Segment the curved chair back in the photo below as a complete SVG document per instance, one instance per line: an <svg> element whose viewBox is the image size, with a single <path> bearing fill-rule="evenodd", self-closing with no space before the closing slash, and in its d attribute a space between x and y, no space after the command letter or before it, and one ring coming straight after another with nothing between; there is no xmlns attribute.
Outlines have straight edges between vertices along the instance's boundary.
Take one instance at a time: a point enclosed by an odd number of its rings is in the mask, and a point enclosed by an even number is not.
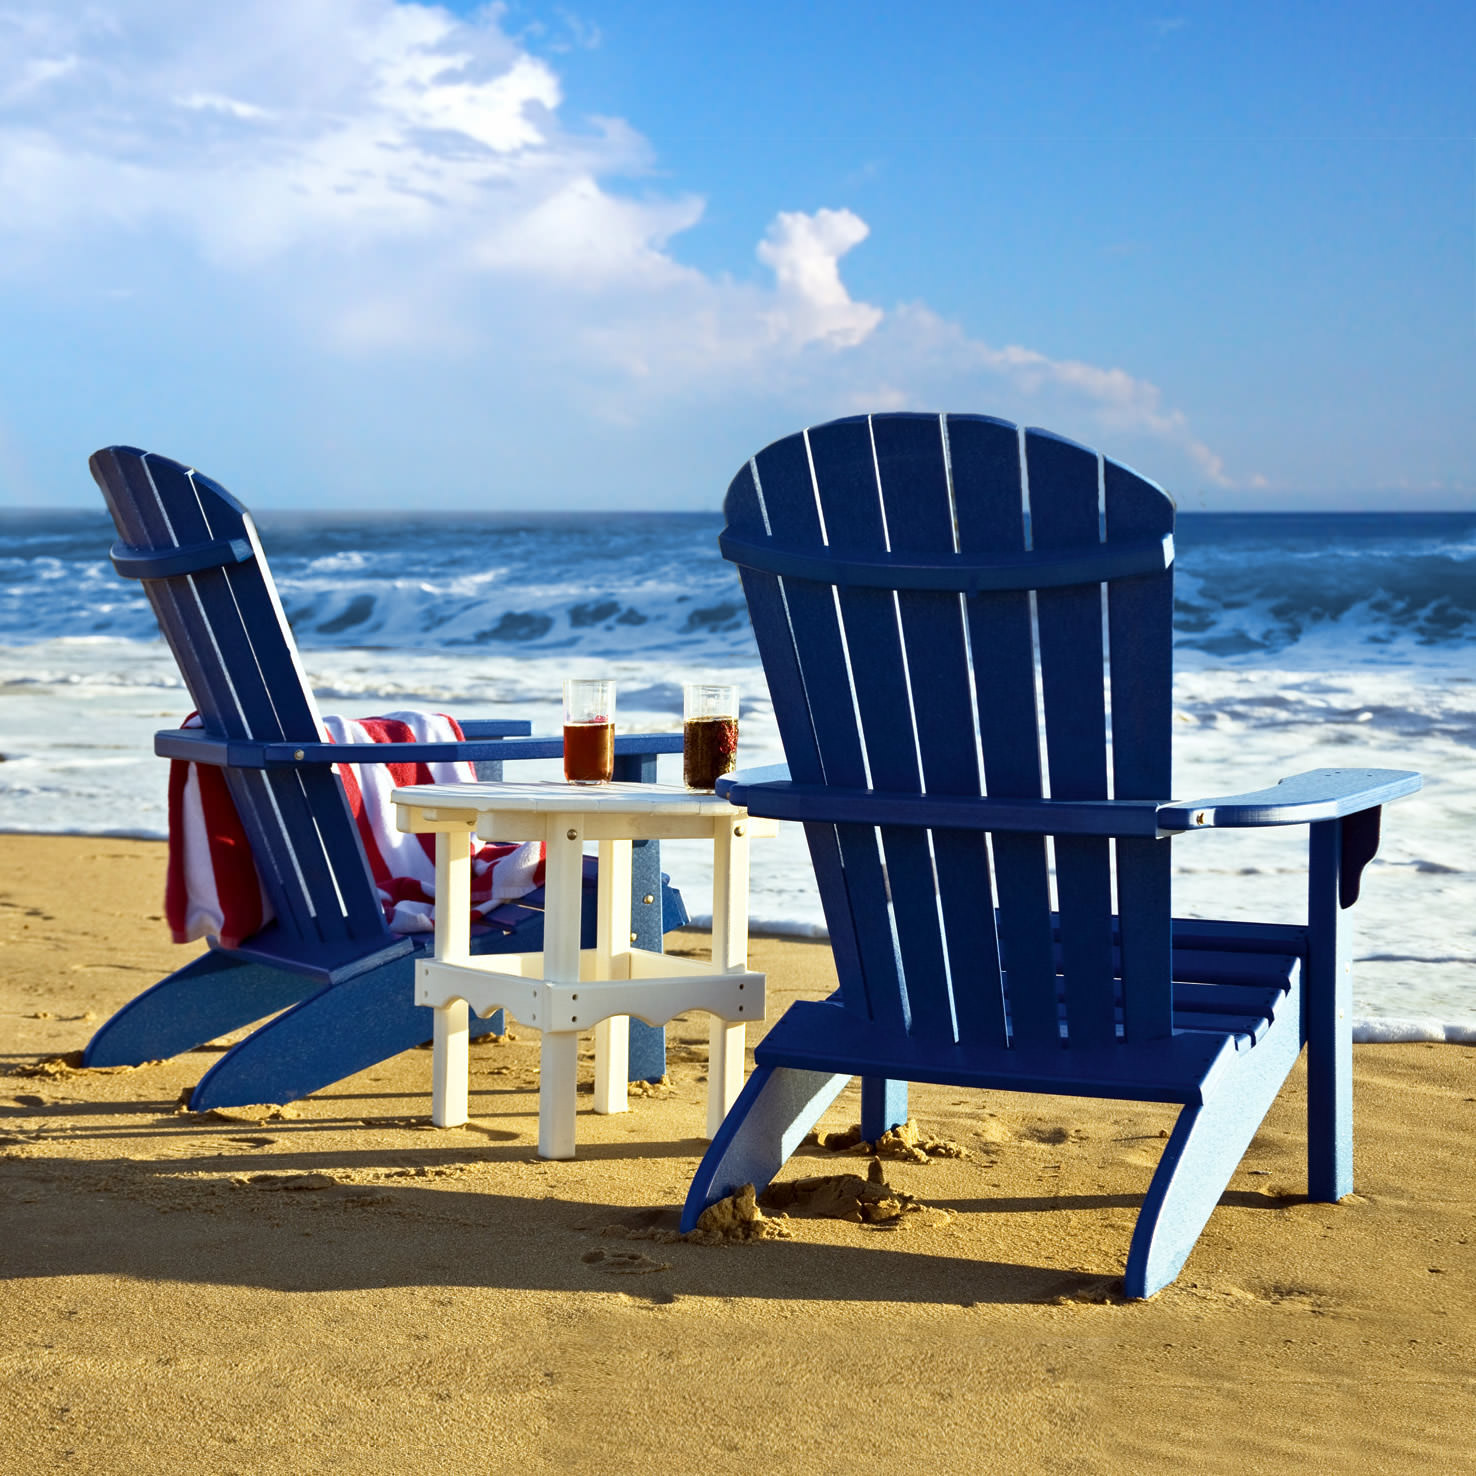
<svg viewBox="0 0 1476 1476"><path fill-rule="evenodd" d="M327 741L249 512L212 479L167 458L123 445L97 451L89 463L121 537L111 556L119 574L141 580L209 736L246 741ZM390 937L338 774L331 767L243 768L227 765L223 770L281 929L292 940L338 952L346 944Z"/></svg>
<svg viewBox="0 0 1476 1476"><path fill-rule="evenodd" d="M1159 487L1095 452L1047 433L982 416L889 414L836 420L779 441L759 453L730 485L722 551L739 566L793 781L908 794L1085 800L1162 799L1170 790L1173 503ZM1161 840L1076 833L1045 835L813 823L806 827L847 1006L933 1044L1110 1046L1171 1035L1169 844Z"/></svg>

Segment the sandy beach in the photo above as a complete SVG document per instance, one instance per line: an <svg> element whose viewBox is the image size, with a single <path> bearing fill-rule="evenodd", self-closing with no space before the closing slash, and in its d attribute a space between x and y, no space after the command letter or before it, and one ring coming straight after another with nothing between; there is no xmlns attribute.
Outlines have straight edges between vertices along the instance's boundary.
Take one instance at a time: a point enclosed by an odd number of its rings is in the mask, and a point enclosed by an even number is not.
<svg viewBox="0 0 1476 1476"><path fill-rule="evenodd" d="M780 1469L811 1472L1455 1472L1476 1470L1475 1048L1450 1044L1356 1047L1357 1195L1334 1207L1304 1201L1303 1071L1294 1072L1177 1283L1147 1304L1119 1300L1131 1225L1173 1113L1158 1106L913 1088L913 1115L922 1134L967 1155L880 1159L813 1143L791 1161L783 1180L858 1175L792 1199L780 1238L726 1246L675 1241L676 1211L701 1152L706 1020L696 1015L672 1024L669 1085L633 1099L629 1115L598 1117L581 1101L576 1161L536 1159L537 1034L472 1048L472 1123L444 1132L428 1126L430 1054L413 1051L278 1112L192 1115L178 1103L213 1058L207 1050L132 1070L76 1071L55 1060L80 1049L99 1020L190 955L169 942L161 915L165 848L156 842L6 835L0 838L0 1017L0 1327L0 1472L219 1473ZM828 946L758 937L750 956L769 975L770 1015L834 985ZM870 1173L898 1209L877 1223L828 1217ZM854 1086L821 1125L836 1134L858 1119ZM687 930L667 945L700 953L706 937Z"/></svg>

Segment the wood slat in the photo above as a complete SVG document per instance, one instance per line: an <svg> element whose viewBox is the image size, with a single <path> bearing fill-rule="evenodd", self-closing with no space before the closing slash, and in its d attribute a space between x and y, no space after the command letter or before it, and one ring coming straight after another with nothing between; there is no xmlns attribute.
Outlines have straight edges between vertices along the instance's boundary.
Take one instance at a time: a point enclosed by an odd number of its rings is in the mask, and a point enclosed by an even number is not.
<svg viewBox="0 0 1476 1476"><path fill-rule="evenodd" d="M185 576L143 582L206 730L227 738L251 738L251 726L193 583ZM138 546L166 548L212 536L186 468L166 458L115 449L110 456L120 484L111 492L100 480L121 532ZM254 852L258 870L282 926L292 937L320 940L315 903L295 867L283 864L288 844L278 807L271 802L264 777L227 773L227 782ZM222 528L223 536L233 536L237 529ZM237 527L244 532L244 516Z"/></svg>
<svg viewBox="0 0 1476 1476"><path fill-rule="evenodd" d="M832 588L802 580L782 579L780 585L824 782L865 786L866 767L847 668L846 654ZM842 892L826 903L827 919L833 910L843 926L849 914L869 1017L906 1029L901 965L890 913L884 903L887 883L877 834L871 827L839 826L835 830L843 876L853 897L876 900L856 909ZM824 549L806 439L800 433L768 447L755 458L758 490L774 541L806 550Z"/></svg>
<svg viewBox="0 0 1476 1476"><path fill-rule="evenodd" d="M996 797L1039 798L1043 791L1036 709L1035 669L1029 593L1012 591L980 593L966 602L986 791ZM1057 1045L1049 883L1045 840L1041 837L997 834L991 841L999 910L999 948L1009 1000L1012 1039L1020 1044ZM984 417L951 415L946 422L960 550L1026 550L1018 431L1008 423Z"/></svg>
<svg viewBox="0 0 1476 1476"><path fill-rule="evenodd" d="M1173 507L1161 490L1076 444L1033 430L1023 437L1031 526L1026 534L1019 431L987 417L890 415L841 419L769 446L730 487L728 530L756 559L741 570L795 782L888 794L1040 799L1047 764L1053 799L1103 803L1111 791L1117 799L1161 799L1168 789L1171 573L1112 575L1104 630L1102 585L985 591L965 596L921 582L894 592L871 580L833 585L793 572L765 572L763 548L782 549L805 575L834 555L848 567L927 566L952 554L1076 556L1086 550L1170 543ZM989 1047L1059 1045L1057 954L1070 1044L1080 1050L1162 1038L1172 1030L1168 847L1163 841L1064 834L1053 838L1061 916L1054 930L1045 838L1029 835L815 823L806 825L833 935L862 978L868 1015L909 1030L918 1047L976 1041ZM1104 637L1111 642L1111 747L1103 659ZM1113 905L1114 849L1126 914L1119 928Z"/></svg>
<svg viewBox="0 0 1476 1476"><path fill-rule="evenodd" d="M739 570L757 643L763 655L765 674L790 773L795 779L804 774L803 782L821 784L825 779L783 591L778 577L747 569ZM730 485L724 505L726 524L756 539L768 537L753 464L746 464Z"/></svg>
<svg viewBox="0 0 1476 1476"><path fill-rule="evenodd" d="M1164 799L1171 794L1172 668L1172 571L1121 581L1108 585L1108 612L1113 782L1116 799ZM1116 843L1118 913L1121 919L1125 1029L1130 1042L1164 1037L1171 1029L1169 976L1171 892L1171 841L1120 841ZM1162 489L1109 459L1104 464L1104 500L1107 539L1129 541L1172 532L1175 507Z"/></svg>
<svg viewBox="0 0 1476 1476"><path fill-rule="evenodd" d="M1105 692L1102 671L1103 639L1100 585L1037 591L1036 603L1048 768L1053 799L1103 799L1107 797ZM1091 1046L1111 1042L1115 1035L1111 1013L1112 947L1112 899L1109 843L1102 838L1057 836L1054 846L1066 978L1070 1038L1075 1045ZM1033 547L1040 549L1078 548L1099 543L1098 459L1095 452L1033 429L1025 437Z"/></svg>
<svg viewBox="0 0 1476 1476"><path fill-rule="evenodd" d="M259 548L257 560L187 576L232 685L247 736L260 740L311 740L321 733L315 702L307 688L294 643L248 514L222 487L195 473L184 476L166 493L161 477L184 472L166 458L150 457L150 469L179 532L182 520L198 521L204 538L232 538L243 534ZM325 942L372 936L385 928L383 913L369 876L366 856L336 773L330 769L269 776L264 789L273 804L255 806L266 849L290 848L293 866L280 854L272 858L286 891L301 879L311 900L312 930Z"/></svg>
<svg viewBox="0 0 1476 1476"><path fill-rule="evenodd" d="M242 697L252 726L276 723L285 739L301 740L320 730L320 718L299 659L296 646L249 515L219 484L197 472L191 476L208 526L214 531L223 515L236 514L258 553L253 564L223 567L218 573L239 615L240 627L263 679L259 697L254 687ZM236 626L226 624L234 637ZM197 575L197 588L205 589Z"/></svg>
<svg viewBox="0 0 1476 1476"><path fill-rule="evenodd" d="M123 539L136 547L165 549L219 539L243 539L258 549L258 558L230 566L142 581L208 731L219 737L265 741L316 741L320 736L317 714L247 512L222 488L168 458L113 447L94 459L94 470ZM333 944L352 938L375 938L386 933L383 915L339 780L331 770L267 774L227 771L226 778L252 846L258 869L284 930L306 941Z"/></svg>
<svg viewBox="0 0 1476 1476"><path fill-rule="evenodd" d="M196 599L187 579L144 581L144 587L163 633L178 658L182 677L207 730L223 736L245 736L244 724L214 643L204 637ZM110 456L117 483L108 501L116 523L128 539L142 546L169 548L183 541L201 541L204 520L189 517L188 507L182 513L184 536L179 537L162 499L172 483L170 462L151 469L149 462L164 460L115 448Z"/></svg>
<svg viewBox="0 0 1476 1476"><path fill-rule="evenodd" d="M823 768L783 591L778 577L744 568L739 570L756 640L762 654L766 678L791 775L805 774L809 783L821 784ZM805 830L838 969L840 993L847 1005L866 1014L869 1008L835 826L815 824ZM726 525L756 540L769 538L752 462L731 481L725 502Z"/></svg>
<svg viewBox="0 0 1476 1476"><path fill-rule="evenodd" d="M838 593L872 787L883 792L920 793L921 777L896 601L892 591L855 587ZM880 837L887 870L887 883L901 964L902 1008L909 1032L922 1039L953 1042L954 1032L927 832L911 827L882 827ZM869 420L855 419L831 423L808 433L812 473L830 549L841 555L885 553L887 540ZM909 493L919 501L926 500L927 489L909 485Z"/></svg>
<svg viewBox="0 0 1476 1476"><path fill-rule="evenodd" d="M979 796L982 792L963 602L952 592L905 591L897 596L923 782L929 795ZM983 835L933 830L931 840L936 872L936 910L941 911L952 989L952 1017L958 1041L999 1046L1006 1043L1003 983L993 916L993 892L987 843ZM942 416L896 415L873 418L873 443L892 553L944 555L954 550L956 542L946 435Z"/></svg>

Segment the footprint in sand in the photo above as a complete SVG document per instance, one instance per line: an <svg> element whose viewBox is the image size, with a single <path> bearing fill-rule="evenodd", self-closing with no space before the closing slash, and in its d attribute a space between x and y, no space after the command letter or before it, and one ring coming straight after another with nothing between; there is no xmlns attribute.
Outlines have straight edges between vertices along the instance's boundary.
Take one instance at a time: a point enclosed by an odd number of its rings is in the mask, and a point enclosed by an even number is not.
<svg viewBox="0 0 1476 1476"><path fill-rule="evenodd" d="M1028 1128L1023 1135L1026 1140L1049 1146L1058 1146L1073 1142L1085 1141L1088 1135L1080 1130L1057 1125L1058 1126L1036 1126Z"/></svg>
<svg viewBox="0 0 1476 1476"><path fill-rule="evenodd" d="M593 1249L580 1256L584 1264L595 1266L608 1273L634 1275L665 1271L671 1269L670 1264L656 1261L639 1252L610 1252L600 1249Z"/></svg>

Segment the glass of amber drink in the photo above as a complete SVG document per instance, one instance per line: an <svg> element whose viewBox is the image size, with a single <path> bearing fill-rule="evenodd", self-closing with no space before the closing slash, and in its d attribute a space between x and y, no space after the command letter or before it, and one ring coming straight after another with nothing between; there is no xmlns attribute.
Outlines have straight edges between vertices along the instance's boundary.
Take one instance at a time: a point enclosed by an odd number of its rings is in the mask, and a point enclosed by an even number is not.
<svg viewBox="0 0 1476 1476"><path fill-rule="evenodd" d="M566 781L575 784L601 784L610 782L613 774L613 751L615 704L615 681L606 679L566 679L563 684L564 706L564 772Z"/></svg>
<svg viewBox="0 0 1476 1476"><path fill-rule="evenodd" d="M733 770L738 737L738 699L735 685L688 683L683 690L684 728L684 783L689 790L713 791L717 778Z"/></svg>

